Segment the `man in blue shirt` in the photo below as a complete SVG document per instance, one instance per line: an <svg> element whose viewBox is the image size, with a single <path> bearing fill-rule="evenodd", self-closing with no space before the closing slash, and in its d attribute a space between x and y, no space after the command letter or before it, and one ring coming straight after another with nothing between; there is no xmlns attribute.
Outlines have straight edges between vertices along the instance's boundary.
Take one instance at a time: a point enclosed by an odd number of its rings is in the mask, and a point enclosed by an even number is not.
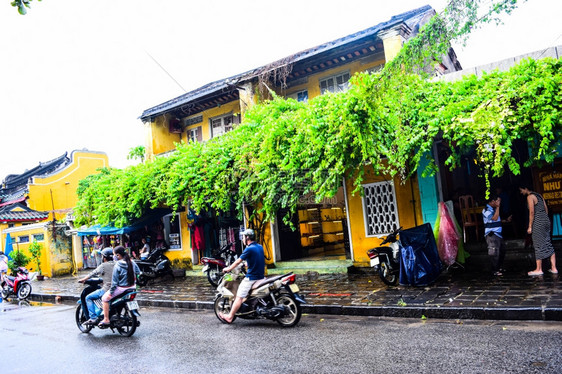
<svg viewBox="0 0 562 374"><path fill-rule="evenodd" d="M492 265L492 271L495 276L502 276L502 268L505 255L505 247L502 235L502 221L500 217L500 211L501 199L496 195L491 195L487 205L482 211L484 226L485 227L484 231L488 249L488 253L491 257ZM511 216L507 218L511 221Z"/></svg>
<svg viewBox="0 0 562 374"><path fill-rule="evenodd" d="M263 247L255 242L255 232L251 229L247 229L242 232L243 238L243 242L246 246L246 247L240 257L231 265L222 269L225 274L240 265L242 261L246 261L247 265L247 271L246 276L242 281L239 286L235 300L228 315L219 313L219 317L225 321L231 323L236 313L249 294L254 283L259 280L264 279L265 265L265 260Z"/></svg>

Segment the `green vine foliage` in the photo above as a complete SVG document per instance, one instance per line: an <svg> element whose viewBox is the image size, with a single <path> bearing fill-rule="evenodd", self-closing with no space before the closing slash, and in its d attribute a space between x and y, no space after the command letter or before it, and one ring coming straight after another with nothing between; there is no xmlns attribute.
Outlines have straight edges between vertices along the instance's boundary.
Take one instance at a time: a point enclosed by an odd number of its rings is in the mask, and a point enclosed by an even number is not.
<svg viewBox="0 0 562 374"><path fill-rule="evenodd" d="M252 212L267 220L273 219L281 207L293 213L301 196L313 193L318 200L335 195L344 178L353 178L357 193L363 180L364 165L371 165L376 173L407 179L418 170L422 157L427 157L436 138L440 138L452 148L446 164L453 168L459 165L462 154L474 151L489 186L490 178L499 176L508 169L517 175L520 167L511 153L513 142L520 139L528 142L531 148L530 163L540 160L553 161L561 134L562 88L561 61L547 58L539 61L525 60L507 72L492 72L481 77L469 76L459 81L449 82L427 79L428 65L446 52L451 39L460 37L481 22L490 22L493 13L511 12L516 1L495 1L485 17L477 14L480 1L454 0L449 4L474 8L463 15L450 8L445 12L449 17L435 17L422 28L417 37L406 43L400 54L379 73L354 75L348 92L315 97L306 104L279 97L271 91L272 99L254 106L246 112L243 123L224 135L204 143L177 144L177 151L166 157L159 157L125 169L107 169L82 181L78 189L79 201L75 211L79 224L126 225L149 209L164 205L177 209L189 203L195 210L211 208L227 212L234 204L240 213L244 204L253 205ZM432 162L423 173L430 174L436 170Z"/></svg>

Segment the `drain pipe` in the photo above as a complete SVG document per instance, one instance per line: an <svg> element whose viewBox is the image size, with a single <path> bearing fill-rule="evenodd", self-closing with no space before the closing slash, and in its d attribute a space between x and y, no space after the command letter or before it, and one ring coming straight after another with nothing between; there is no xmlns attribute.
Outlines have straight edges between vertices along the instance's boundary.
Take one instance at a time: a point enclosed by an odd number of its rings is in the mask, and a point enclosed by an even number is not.
<svg viewBox="0 0 562 374"><path fill-rule="evenodd" d="M343 186L345 205L346 210L347 226L349 240L350 252L350 256L352 261L354 261L354 257L353 242L351 234L350 222L349 211L350 213L349 207L347 190L346 185L346 180L344 176L343 179Z"/></svg>

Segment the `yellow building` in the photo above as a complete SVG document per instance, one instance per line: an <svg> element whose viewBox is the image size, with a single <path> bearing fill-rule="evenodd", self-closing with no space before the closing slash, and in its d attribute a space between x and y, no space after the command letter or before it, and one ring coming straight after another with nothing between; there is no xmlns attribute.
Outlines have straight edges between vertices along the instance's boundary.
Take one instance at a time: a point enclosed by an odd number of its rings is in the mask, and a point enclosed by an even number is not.
<svg viewBox="0 0 562 374"><path fill-rule="evenodd" d="M282 96L304 101L327 92L339 92L347 90L350 78L357 72L380 70L387 61L395 57L405 41L413 36L436 13L431 7L426 6L396 16L370 28L306 50L254 70L211 83L147 110L139 117L146 125L146 142L147 160L174 151L176 142L205 141L229 131L241 121L247 108L268 96L266 86ZM364 197L351 194L353 180L346 180L336 197L318 204L312 196L304 196L292 221L299 230L293 231L279 219L267 226L265 245L268 263L308 257L351 259L358 267L368 264L366 250L380 243L380 238L399 226L406 228L421 224L423 220L418 182L415 178L404 184L375 175L368 168L363 186ZM435 74L459 70L460 65L451 49ZM206 212L213 218L218 232L225 229L238 229L243 222L232 221L221 227L221 217L213 212ZM202 250L191 252L195 263Z"/></svg>
<svg viewBox="0 0 562 374"><path fill-rule="evenodd" d="M81 246L76 248L73 254L72 238L65 233L68 229L65 220L77 201L76 189L80 180L96 172L100 168L109 166L107 154L83 150L71 152L70 156L66 153L56 159L41 163L36 167L18 175L9 175L4 179L0 193L0 249L4 250L8 234L12 242L14 250L21 250L28 254L28 247L35 240L43 247L41 259L41 270L44 275L51 276L69 273L74 266L81 267L82 261ZM33 271L37 271L36 264L30 263L28 267Z"/></svg>

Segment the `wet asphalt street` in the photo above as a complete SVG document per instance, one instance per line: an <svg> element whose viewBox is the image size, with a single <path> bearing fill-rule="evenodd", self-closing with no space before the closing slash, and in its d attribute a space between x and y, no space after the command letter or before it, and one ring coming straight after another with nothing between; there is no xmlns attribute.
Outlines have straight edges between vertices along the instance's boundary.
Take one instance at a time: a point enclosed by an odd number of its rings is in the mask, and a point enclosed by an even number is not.
<svg viewBox="0 0 562 374"><path fill-rule="evenodd" d="M97 329L88 334L80 333L74 322L74 304L40 306L0 302L0 332L3 356L2 373L50 373L57 372L90 373L110 372L115 373L375 373L559 373L562 366L562 322L478 321L435 319L398 319L379 317L305 315L297 327L284 330L274 322L236 320L232 326L219 323L212 311L195 311L167 308L142 308L141 325L133 337L127 338Z"/></svg>

